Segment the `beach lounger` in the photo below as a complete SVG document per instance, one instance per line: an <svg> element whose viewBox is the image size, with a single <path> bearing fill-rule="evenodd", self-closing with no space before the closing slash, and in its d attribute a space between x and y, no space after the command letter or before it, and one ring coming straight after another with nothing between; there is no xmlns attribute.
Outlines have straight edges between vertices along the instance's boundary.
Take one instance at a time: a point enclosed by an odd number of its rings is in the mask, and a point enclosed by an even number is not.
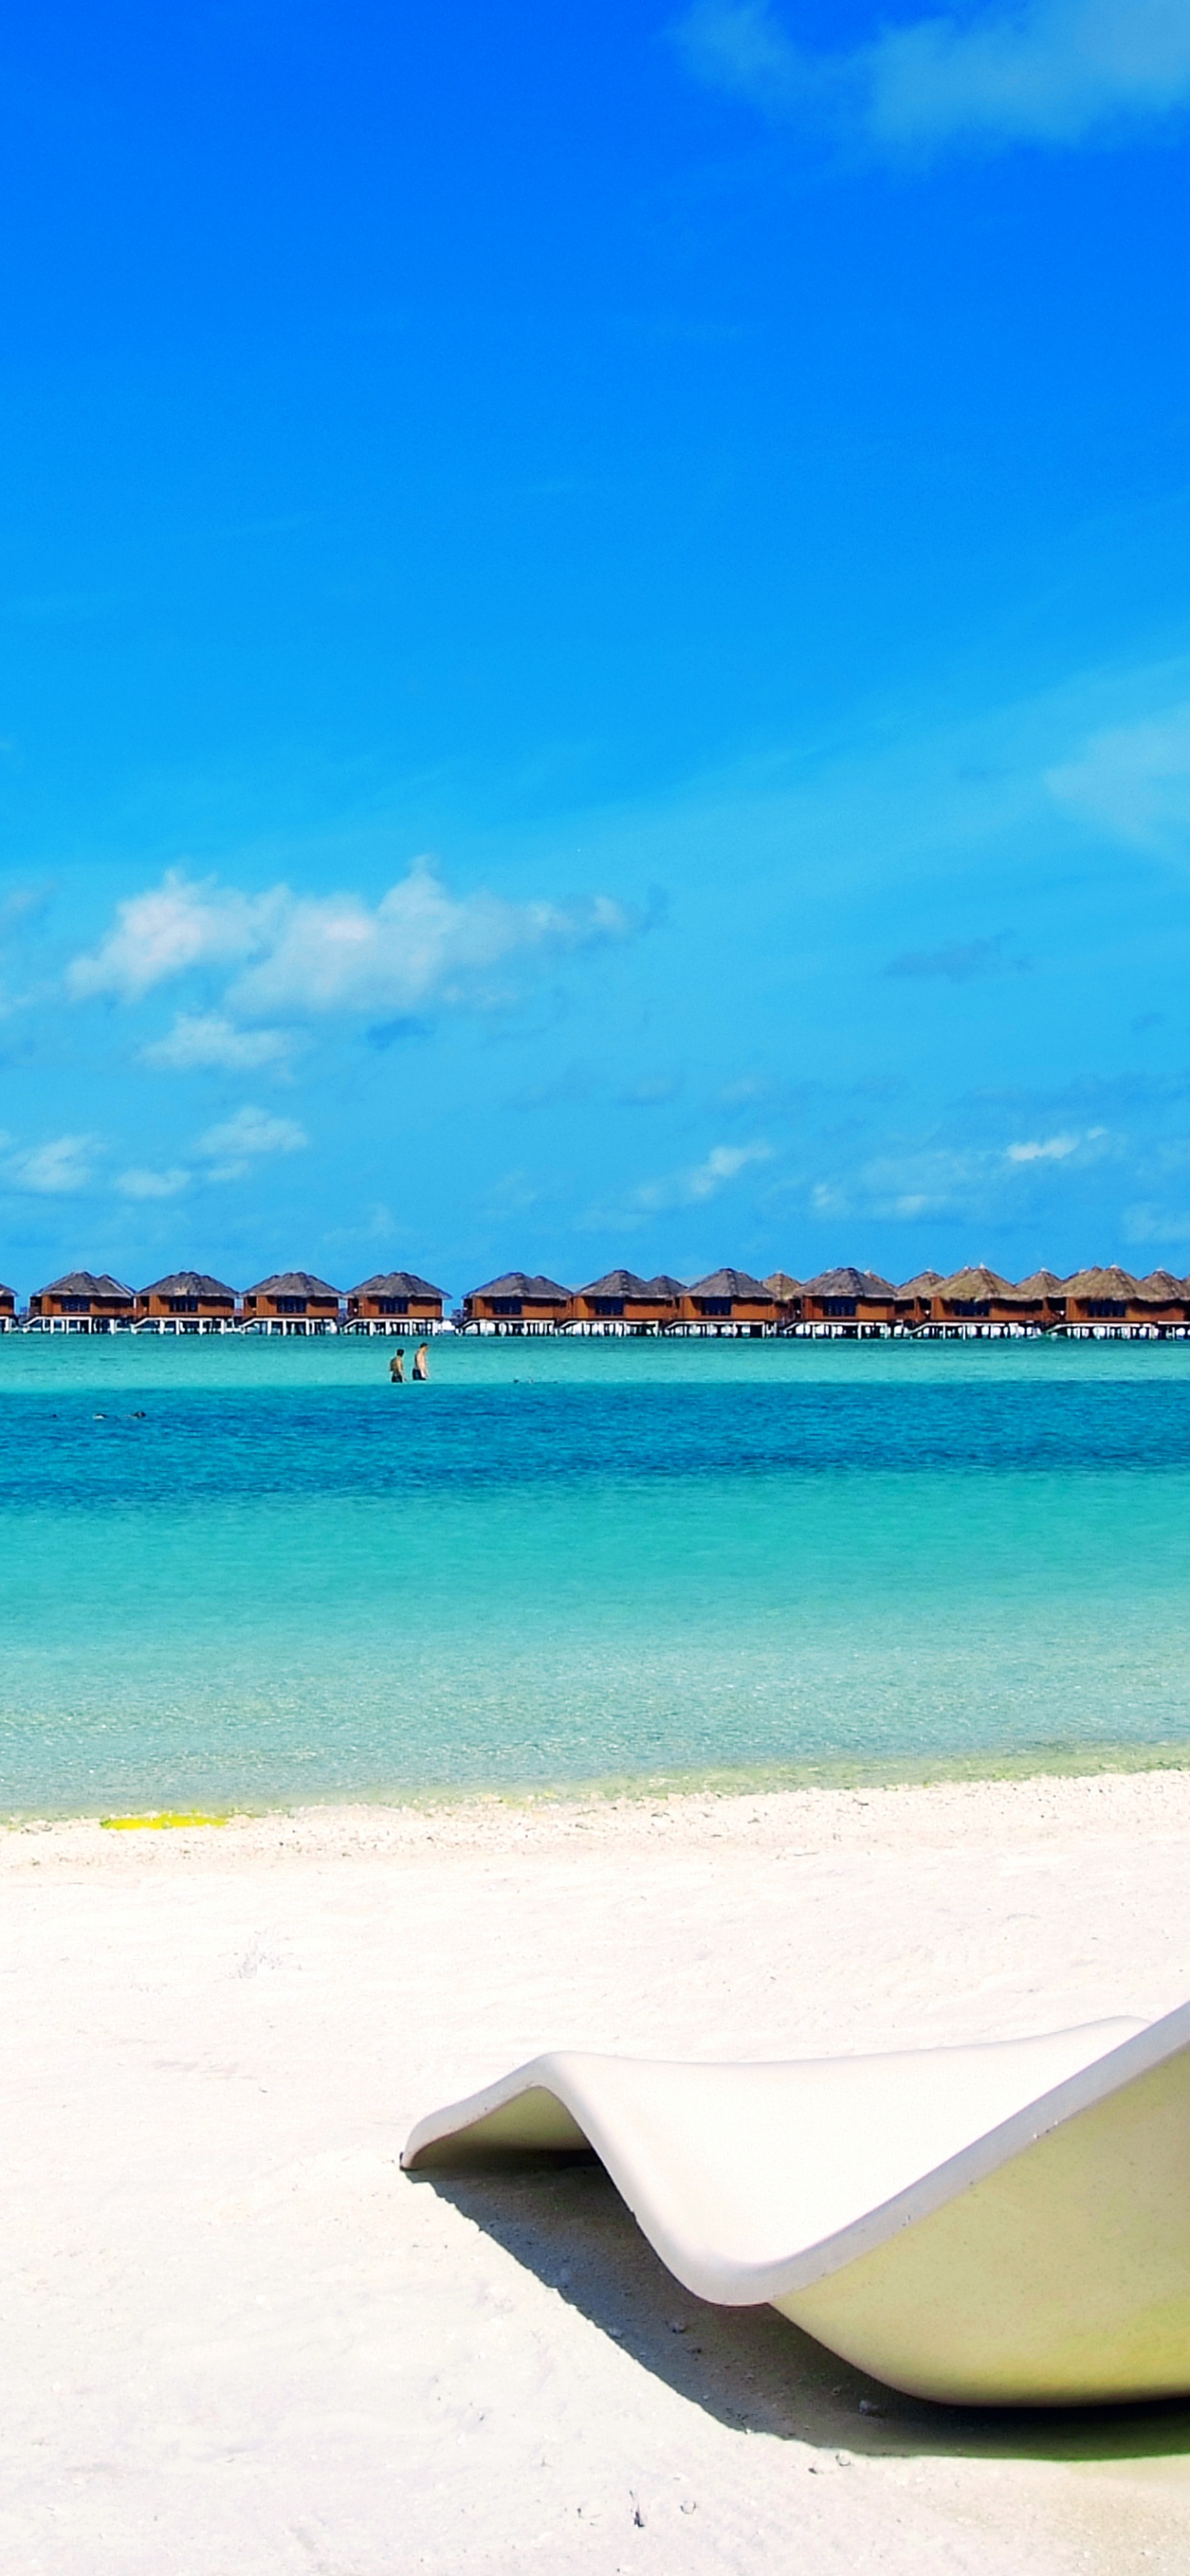
<svg viewBox="0 0 1190 2576"><path fill-rule="evenodd" d="M819 2341L875 2377L918 2396L953 2402L1048 2405L1148 2398L1190 2390L1190 2004L1150 2025L1119 2019L1018 2041L881 2055L752 2065L672 2063L564 2051L542 2056L471 2098L420 2121L403 2152L407 2170L536 2152L595 2151L663 2262L694 2295L727 2306L769 2303Z"/></svg>

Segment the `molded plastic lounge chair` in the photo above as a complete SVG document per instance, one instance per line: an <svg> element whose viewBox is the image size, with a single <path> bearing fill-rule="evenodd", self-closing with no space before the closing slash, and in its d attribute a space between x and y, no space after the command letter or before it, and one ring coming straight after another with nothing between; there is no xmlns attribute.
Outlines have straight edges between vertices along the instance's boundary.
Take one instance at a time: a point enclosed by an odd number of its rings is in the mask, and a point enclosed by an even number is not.
<svg viewBox="0 0 1190 2576"><path fill-rule="evenodd" d="M1052 2405L1152 2397L1190 2390L1190 2004L1151 2025L1117 2019L1022 2041L875 2056L754 2065L676 2064L570 2052L544 2055L472 2098L420 2121L404 2150L407 2169L535 2151L595 2150L663 2262L696 2296L727 2305L768 2303L856 2366L909 2393L945 2401Z"/></svg>

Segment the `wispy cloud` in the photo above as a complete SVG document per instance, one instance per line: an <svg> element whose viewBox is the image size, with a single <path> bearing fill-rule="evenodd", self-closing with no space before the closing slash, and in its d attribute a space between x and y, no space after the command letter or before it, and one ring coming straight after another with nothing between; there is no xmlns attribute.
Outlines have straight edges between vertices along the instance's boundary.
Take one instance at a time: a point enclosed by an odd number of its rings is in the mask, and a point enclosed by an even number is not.
<svg viewBox="0 0 1190 2576"><path fill-rule="evenodd" d="M0 901L0 948L7 946L21 936L46 913L52 900L52 889L44 885L17 887Z"/></svg>
<svg viewBox="0 0 1190 2576"><path fill-rule="evenodd" d="M199 966L234 964L255 954L276 932L285 890L251 898L211 881L193 882L177 869L168 871L161 884L117 905L115 923L95 951L74 958L67 971L67 988L76 1000L104 994L126 1001L136 1001L158 985Z"/></svg>
<svg viewBox="0 0 1190 2576"><path fill-rule="evenodd" d="M904 952L891 960L884 971L888 976L896 978L939 978L959 983L990 975L1025 971L1028 961L1010 953L1008 933L962 942L954 942L937 949Z"/></svg>
<svg viewBox="0 0 1190 2576"><path fill-rule="evenodd" d="M1067 146L1111 125L1167 115L1190 100L1190 7L1187 0L1021 0L1021 5L934 10L898 26L886 26L869 42L841 51L816 51L798 44L768 0L699 0L675 30L684 57L697 78L747 99L771 117L829 120L887 154L920 156L948 146L1026 141Z"/></svg>
<svg viewBox="0 0 1190 2576"><path fill-rule="evenodd" d="M665 1106L678 1096L682 1088L683 1076L661 1074L656 1076L644 1077L629 1085L617 1095L618 1105L636 1108L653 1108Z"/></svg>
<svg viewBox="0 0 1190 2576"><path fill-rule="evenodd" d="M523 1169L511 1169L496 1179L487 1192L483 1204L485 1216L497 1222L524 1214L541 1203L544 1193L536 1181Z"/></svg>
<svg viewBox="0 0 1190 2576"><path fill-rule="evenodd" d="M1098 1126L1007 1143L963 1146L933 1145L868 1157L853 1169L817 1181L808 1192L808 1205L814 1216L911 1221L926 1216L959 1216L992 1220L1013 1215L1031 1171L1040 1179L1054 1167L1080 1168L1114 1153L1119 1146L1104 1126Z"/></svg>
<svg viewBox="0 0 1190 2576"><path fill-rule="evenodd" d="M569 905L544 901L512 902L484 890L456 897L423 859L373 905L349 892L301 897L282 884L257 897L171 870L159 886L119 904L114 924L94 951L76 958L68 969L68 990L77 1001L103 995L129 1002L198 968L238 968L218 1014L193 1014L170 1039L155 1042L153 1061L177 1064L178 1048L214 1046L213 1027L242 1020L408 1012L422 1006L486 1008L509 999L500 971L517 958L545 958L625 940L643 926L643 919L605 895Z"/></svg>
<svg viewBox="0 0 1190 2576"><path fill-rule="evenodd" d="M633 1193L634 1205L640 1209L660 1211L704 1202L715 1196L750 1167L771 1160L773 1148L766 1143L757 1142L742 1146L716 1146L696 1165L640 1187Z"/></svg>
<svg viewBox="0 0 1190 2576"><path fill-rule="evenodd" d="M1009 1144L1005 1151L1005 1159L1011 1165L1021 1166L1043 1162L1061 1162L1075 1154L1084 1140L1076 1134L1061 1134L1042 1140L1028 1140ZM1102 1136L1103 1130L1094 1130L1094 1136Z"/></svg>
<svg viewBox="0 0 1190 2576"><path fill-rule="evenodd" d="M625 910L605 897L568 908L541 901L518 905L483 891L461 898L452 896L428 866L418 866L372 908L350 895L295 900L266 956L242 977L231 999L246 1012L351 1013L409 1009L433 999L449 1005L504 997L491 991L491 972L520 951L555 953L625 939L633 925Z"/></svg>
<svg viewBox="0 0 1190 2576"><path fill-rule="evenodd" d="M850 1181L817 1186L812 1196L816 1214L849 1213L908 1221L924 1215L972 1211L986 1193L989 1171L995 1158L977 1150L956 1150L943 1147L924 1147L919 1150L873 1157L863 1163Z"/></svg>
<svg viewBox="0 0 1190 2576"><path fill-rule="evenodd" d="M274 1116L258 1106L246 1104L230 1118L211 1127L200 1137L196 1151L210 1164L209 1178L218 1182L244 1177L254 1161L264 1157L301 1151L309 1142L305 1131L296 1120Z"/></svg>
<svg viewBox="0 0 1190 2576"><path fill-rule="evenodd" d="M177 1196L189 1187L191 1180L190 1171L177 1165L161 1172L148 1167L138 1166L127 1169L116 1178L115 1187L119 1194L134 1202L145 1202L168 1199Z"/></svg>
<svg viewBox="0 0 1190 2576"><path fill-rule="evenodd" d="M11 1157L5 1168L9 1181L21 1191L43 1196L62 1196L78 1194L88 1188L93 1177L94 1159L101 1140L93 1134L68 1134L24 1150Z"/></svg>
<svg viewBox="0 0 1190 2576"><path fill-rule="evenodd" d="M1102 730L1091 737L1074 758L1047 771L1045 784L1057 801L1115 837L1168 856L1190 857L1190 704L1179 704L1143 720Z"/></svg>
<svg viewBox="0 0 1190 2576"><path fill-rule="evenodd" d="M1190 1239L1190 1210L1185 1209L1172 1211L1152 1202L1142 1202L1125 1209L1123 1220L1123 1230L1125 1241L1139 1245L1184 1242Z"/></svg>
<svg viewBox="0 0 1190 2576"><path fill-rule="evenodd" d="M178 1014L171 1030L162 1038L141 1048L142 1061L156 1068L181 1071L212 1069L237 1071L284 1065L293 1056L295 1041L290 1032L274 1029L239 1030L224 1014L212 1013Z"/></svg>

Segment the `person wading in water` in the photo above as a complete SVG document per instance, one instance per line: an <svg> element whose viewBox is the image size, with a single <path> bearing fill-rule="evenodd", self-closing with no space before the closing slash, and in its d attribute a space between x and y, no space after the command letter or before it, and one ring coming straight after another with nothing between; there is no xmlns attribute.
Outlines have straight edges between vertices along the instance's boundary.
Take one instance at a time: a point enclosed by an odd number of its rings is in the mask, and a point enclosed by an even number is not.
<svg viewBox="0 0 1190 2576"><path fill-rule="evenodd" d="M395 1384L404 1382L404 1346L400 1346L390 1361L390 1381Z"/></svg>
<svg viewBox="0 0 1190 2576"><path fill-rule="evenodd" d="M428 1344L423 1342L415 1352L412 1367L412 1376L415 1381L427 1381L429 1376L428 1359Z"/></svg>

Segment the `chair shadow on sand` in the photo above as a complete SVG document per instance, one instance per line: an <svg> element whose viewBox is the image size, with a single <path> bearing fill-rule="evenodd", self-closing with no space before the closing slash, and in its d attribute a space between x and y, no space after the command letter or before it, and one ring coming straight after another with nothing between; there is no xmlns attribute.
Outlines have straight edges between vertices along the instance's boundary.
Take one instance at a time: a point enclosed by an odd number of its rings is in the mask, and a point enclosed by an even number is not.
<svg viewBox="0 0 1190 2576"><path fill-rule="evenodd" d="M800 2441L833 2454L839 2448L873 2457L945 2455L1103 2463L1190 2457L1190 2396L1132 2404L1050 2408L990 2408L939 2404L909 2397L867 2377L767 2307L728 2308L706 2303L682 2288L655 2255L604 2168L593 2154L524 2154L475 2166L416 2170L405 2179L450 2204L658 2379L732 2429Z"/></svg>

